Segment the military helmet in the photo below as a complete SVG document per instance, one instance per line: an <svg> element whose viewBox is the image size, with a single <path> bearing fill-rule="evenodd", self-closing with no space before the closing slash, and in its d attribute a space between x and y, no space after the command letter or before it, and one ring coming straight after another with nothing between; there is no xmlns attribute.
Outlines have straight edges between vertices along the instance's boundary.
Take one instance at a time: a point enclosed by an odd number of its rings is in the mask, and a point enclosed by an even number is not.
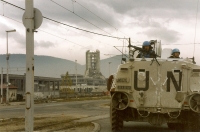
<svg viewBox="0 0 200 132"><path fill-rule="evenodd" d="M176 48L172 50L172 54L176 53L177 51L180 55L180 52L178 48Z"/></svg>
<svg viewBox="0 0 200 132"><path fill-rule="evenodd" d="M148 41L144 41L143 44L143 46L150 46L150 42Z"/></svg>

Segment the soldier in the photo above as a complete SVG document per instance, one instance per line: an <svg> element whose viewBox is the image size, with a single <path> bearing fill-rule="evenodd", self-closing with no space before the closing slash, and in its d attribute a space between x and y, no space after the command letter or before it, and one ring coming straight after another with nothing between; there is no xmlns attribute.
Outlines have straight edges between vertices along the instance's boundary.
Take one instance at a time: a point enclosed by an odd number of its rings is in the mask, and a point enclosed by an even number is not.
<svg viewBox="0 0 200 132"><path fill-rule="evenodd" d="M176 48L172 50L172 53L170 57L168 58L181 58L179 57L180 53L179 49Z"/></svg>
<svg viewBox="0 0 200 132"><path fill-rule="evenodd" d="M143 51L139 51L141 52L137 55L137 58L143 58L141 57L148 58L154 58L155 53L156 52L152 50L153 48L150 44L150 42L149 41L145 41L144 40L143 45L142 47Z"/></svg>

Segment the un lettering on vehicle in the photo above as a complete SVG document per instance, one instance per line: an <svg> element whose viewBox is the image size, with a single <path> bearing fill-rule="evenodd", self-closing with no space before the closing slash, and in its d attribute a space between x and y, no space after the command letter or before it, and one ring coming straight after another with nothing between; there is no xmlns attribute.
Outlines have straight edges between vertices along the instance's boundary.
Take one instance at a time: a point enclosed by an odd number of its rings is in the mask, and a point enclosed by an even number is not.
<svg viewBox="0 0 200 132"><path fill-rule="evenodd" d="M173 83L173 85L176 91L181 91L182 73L181 71L178 71L176 74L180 75L179 76L177 81L172 71L167 71L167 86L166 91L169 92L170 92L170 84ZM149 79L150 73L149 71L144 71L146 72L145 87L138 87L138 76L137 78L138 74L138 71L134 71L134 89L138 91L147 91L149 89L150 77Z"/></svg>

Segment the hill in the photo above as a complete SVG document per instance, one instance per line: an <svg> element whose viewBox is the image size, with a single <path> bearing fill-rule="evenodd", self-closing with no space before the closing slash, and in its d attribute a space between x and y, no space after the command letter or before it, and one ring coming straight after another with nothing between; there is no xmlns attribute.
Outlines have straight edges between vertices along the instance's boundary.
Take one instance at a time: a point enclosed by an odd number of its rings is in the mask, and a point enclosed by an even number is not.
<svg viewBox="0 0 200 132"><path fill-rule="evenodd" d="M35 61L34 60L35 70L35 76L53 77L57 77L59 78L61 74L65 74L67 70L70 74L75 74L75 62L68 60L54 57L48 56L35 55L34 57ZM11 69L9 73L12 74L24 74L25 72L26 62L26 58L25 54L12 54L10 55L9 64L9 68ZM115 73L119 64L121 63L121 55L119 55L113 57L101 60L100 63L101 71L104 76L107 77L109 76L109 62L111 62L110 67L110 73ZM6 69L6 55L4 54L5 55L0 55L0 67L3 67L4 69L4 73L6 72L5 67ZM85 70L85 65L82 65L77 63L77 73L80 74L84 74Z"/></svg>

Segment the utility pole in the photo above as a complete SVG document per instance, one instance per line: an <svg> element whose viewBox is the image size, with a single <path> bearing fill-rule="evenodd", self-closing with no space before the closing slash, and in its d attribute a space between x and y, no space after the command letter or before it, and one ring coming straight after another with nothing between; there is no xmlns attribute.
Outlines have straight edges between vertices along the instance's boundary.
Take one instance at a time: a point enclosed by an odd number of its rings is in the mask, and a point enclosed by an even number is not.
<svg viewBox="0 0 200 132"><path fill-rule="evenodd" d="M33 132L34 128L34 121L33 123L34 115L34 35L35 29L39 28L42 23L43 17L41 12L32 5L34 5L33 0L25 0L25 12L22 19L26 30L26 92L25 90L26 95L26 99L25 118L25 131L28 132Z"/></svg>
<svg viewBox="0 0 200 132"><path fill-rule="evenodd" d="M110 75L110 66L111 62L109 62L109 77Z"/></svg>
<svg viewBox="0 0 200 132"><path fill-rule="evenodd" d="M9 94L9 85L8 72L8 62L9 58L8 49L8 33L11 32L16 32L15 28L14 30L10 30L6 31L7 45L7 54L6 58L7 62L7 72L6 83L7 81L6 87L7 85L6 94L6 102L8 105L9 101L9 96L8 98Z"/></svg>
<svg viewBox="0 0 200 132"><path fill-rule="evenodd" d="M75 60L76 64L76 91L77 89L77 60Z"/></svg>
<svg viewBox="0 0 200 132"><path fill-rule="evenodd" d="M25 119L25 131L33 132L34 128L34 121L33 123L34 117L34 97L33 99L34 93L34 18L33 0L26 0L25 3L25 14L26 32L26 92L26 102Z"/></svg>
<svg viewBox="0 0 200 132"><path fill-rule="evenodd" d="M3 102L3 68L2 66L1 73L1 105Z"/></svg>

